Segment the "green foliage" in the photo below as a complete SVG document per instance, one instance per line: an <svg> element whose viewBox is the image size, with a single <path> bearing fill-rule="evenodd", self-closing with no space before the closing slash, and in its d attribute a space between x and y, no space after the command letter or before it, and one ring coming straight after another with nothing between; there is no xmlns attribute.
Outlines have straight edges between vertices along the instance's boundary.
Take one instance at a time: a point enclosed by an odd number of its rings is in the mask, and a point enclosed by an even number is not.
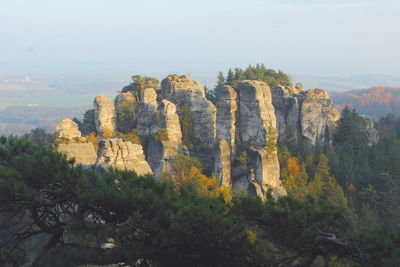
<svg viewBox="0 0 400 267"><path fill-rule="evenodd" d="M132 129L129 133L125 134L120 132L117 133L118 138L121 138L122 140L132 142L134 144L141 144L141 140L139 135L138 134L137 129Z"/></svg>
<svg viewBox="0 0 400 267"><path fill-rule="evenodd" d="M240 166L242 169L247 169L248 164L249 160L249 157L246 150L245 150L241 152L239 156L239 160Z"/></svg>
<svg viewBox="0 0 400 267"><path fill-rule="evenodd" d="M233 72L230 68L225 83L228 85L232 85L246 79L251 80L257 80L266 82L271 88L280 85L286 86L291 85L291 80L289 76L281 71L276 71L272 69L268 69L262 64L258 64L255 66L250 65L245 69L235 68Z"/></svg>
<svg viewBox="0 0 400 267"><path fill-rule="evenodd" d="M159 82L156 78L152 77L137 75L133 75L132 78L132 82L130 85L123 88L122 92L131 92L135 95L140 99L141 99L143 93L146 88L153 88L154 90L158 90L159 88Z"/></svg>
<svg viewBox="0 0 400 267"><path fill-rule="evenodd" d="M167 141L169 140L168 133L166 129L161 129L159 130L152 135L152 137L156 140L160 142L163 141Z"/></svg>

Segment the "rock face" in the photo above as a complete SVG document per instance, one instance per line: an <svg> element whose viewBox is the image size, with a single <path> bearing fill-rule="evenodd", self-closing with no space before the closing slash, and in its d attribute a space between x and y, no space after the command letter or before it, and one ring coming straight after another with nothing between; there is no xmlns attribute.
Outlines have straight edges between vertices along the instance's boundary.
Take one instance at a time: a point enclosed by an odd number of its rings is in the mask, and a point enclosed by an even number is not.
<svg viewBox="0 0 400 267"><path fill-rule="evenodd" d="M146 162L142 147L141 145L135 144L121 139L113 138L104 139L99 142L99 147L98 156L96 164L97 168L105 168L109 166L122 170L130 170L135 171L138 175L151 174L153 173L148 163Z"/></svg>
<svg viewBox="0 0 400 267"><path fill-rule="evenodd" d="M115 118L115 109L113 101L108 96L104 95L100 95L95 98L94 102L95 112L95 123L97 132L100 136L108 138L109 137L113 137L115 134L116 125Z"/></svg>
<svg viewBox="0 0 400 267"><path fill-rule="evenodd" d="M236 136L236 143L239 147L237 151L241 151L241 155L246 152L247 157L245 166L239 166L243 171L238 177L231 177L234 179L233 184L234 189L246 189L257 188L257 194L261 197L265 197L268 190L272 190L273 195L276 197L287 194L279 178L280 174L280 169L278 160L276 147L277 137L276 118L270 89L264 82L245 80L236 85L235 88L238 93L238 104Z"/></svg>
<svg viewBox="0 0 400 267"><path fill-rule="evenodd" d="M85 166L90 166L96 163L96 159L97 157L93 144L89 142L85 142L87 143L72 143L64 144L62 143L58 145L57 150L58 151L67 155L67 158L71 159L74 158L76 164L87 165Z"/></svg>
<svg viewBox="0 0 400 267"><path fill-rule="evenodd" d="M333 139L332 135L336 126L336 122L340 117L339 111L332 107L332 101L328 93L322 89L312 89L305 91L291 86L285 87L280 86L273 89L273 104L275 108L276 114L279 137L280 141L287 135L291 135L290 138L297 139L301 137L306 139L311 145L320 144L331 144Z"/></svg>
<svg viewBox="0 0 400 267"><path fill-rule="evenodd" d="M230 86L225 86L223 90L221 91L220 96L219 102L217 104L217 125L216 136L227 141L233 154L235 150L236 118L236 113L238 108L237 105L237 94L234 88Z"/></svg>
<svg viewBox="0 0 400 267"><path fill-rule="evenodd" d="M170 171L170 166L173 160L174 156L178 155L182 146L182 134L180 126L179 117L177 113L176 107L171 101L163 99L158 107L159 121L158 125L160 129L158 130L160 135L162 133L164 137L154 137L150 139L147 148L147 159L156 177L159 177L162 173Z"/></svg>
<svg viewBox="0 0 400 267"><path fill-rule="evenodd" d="M332 102L328 93L320 88L306 91L290 86L278 86L271 91L265 82L246 80L231 86L226 86L221 90L217 109L205 96L205 90L200 82L194 81L185 76L170 75L162 81L160 91L148 88L141 93L139 99L134 96L131 86L126 87L116 98L114 102L105 95L97 96L94 102L94 108L85 113L82 130L86 134L93 132L101 136L96 164L99 170L110 166L120 169L133 170L140 174L152 173L157 177L162 177L162 173L169 172L174 157L179 154L185 154L200 159L204 166L205 173L209 175L214 172L222 185L238 190L246 190L265 199L270 192L275 198L286 194L279 177L280 171L276 145L278 137L281 141L289 137L298 140L306 140L309 145L322 144L331 144L339 112L332 107ZM59 149L87 164L93 164L95 157L91 151L88 155L78 149L92 145L83 140L76 124L71 121L63 121L57 129L61 138L75 140ZM363 116L362 127L369 139L370 146L378 141L378 135L371 119ZM134 132L139 135L141 144L134 144L126 140L138 140ZM126 135L120 135L124 140L115 137L119 132Z"/></svg>
<svg viewBox="0 0 400 267"><path fill-rule="evenodd" d="M138 105L137 101L132 92L124 92L117 95L114 102L116 113L117 126L119 132L125 133L129 133L132 129L137 127L137 117L138 113L137 111Z"/></svg>
<svg viewBox="0 0 400 267"><path fill-rule="evenodd" d="M216 145L216 152L214 170L215 174L219 181L219 184L223 186L231 186L231 152L229 143L224 139L221 139Z"/></svg>
<svg viewBox="0 0 400 267"><path fill-rule="evenodd" d="M81 137L81 133L78 128L78 125L73 121L69 119L63 119L56 127L58 138L65 138L70 139L79 138Z"/></svg>
<svg viewBox="0 0 400 267"><path fill-rule="evenodd" d="M143 101L139 103L137 128L139 136L148 136L158 131L159 127L159 114L157 111L158 104L157 101L157 95L154 89L150 88L146 88L143 93Z"/></svg>
<svg viewBox="0 0 400 267"><path fill-rule="evenodd" d="M66 154L69 159L75 158L75 164L88 165L93 165L96 161L96 155L95 150L93 144L88 142L83 138L81 138L81 133L78 129L78 125L70 119L64 119L57 125L56 130L57 130L59 143L57 147L57 151Z"/></svg>
<svg viewBox="0 0 400 267"><path fill-rule="evenodd" d="M339 111L332 107L332 101L326 91L322 89L311 89L306 92L301 111L301 115L302 135L309 140L312 145L319 143L331 143L332 139L333 131L335 126L335 122L341 117Z"/></svg>
<svg viewBox="0 0 400 267"><path fill-rule="evenodd" d="M379 139L379 134L374 125L373 119L366 115L361 115L361 129L365 134L368 139L368 145L371 146L378 143Z"/></svg>
<svg viewBox="0 0 400 267"><path fill-rule="evenodd" d="M213 169L213 150L215 141L216 129L216 109L214 105L205 98L205 94L203 86L199 82L191 80L185 76L170 75L161 82L161 94L162 98L166 99L176 104L179 110L186 105L190 108L192 117L191 122L193 129L193 136L190 144L188 144L191 155L196 155L203 163L206 167L205 170L210 173Z"/></svg>

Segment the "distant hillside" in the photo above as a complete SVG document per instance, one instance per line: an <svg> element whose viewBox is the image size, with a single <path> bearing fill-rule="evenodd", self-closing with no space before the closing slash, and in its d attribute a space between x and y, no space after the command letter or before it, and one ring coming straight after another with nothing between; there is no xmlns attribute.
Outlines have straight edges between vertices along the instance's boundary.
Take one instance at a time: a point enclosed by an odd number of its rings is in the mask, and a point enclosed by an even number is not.
<svg viewBox="0 0 400 267"><path fill-rule="evenodd" d="M71 107L38 107L16 106L11 106L0 111L0 135L19 134L23 134L37 127L39 127L50 131L54 130L56 124L66 117L72 118L74 117L81 118L83 114L88 108L87 106Z"/></svg>
<svg viewBox="0 0 400 267"><path fill-rule="evenodd" d="M345 106L349 106L356 109L358 113L368 115L376 120L383 116L387 115L389 112L400 116L400 88L388 87L374 87L367 89L360 89L342 92L336 92L330 93L336 107L340 109L344 108Z"/></svg>

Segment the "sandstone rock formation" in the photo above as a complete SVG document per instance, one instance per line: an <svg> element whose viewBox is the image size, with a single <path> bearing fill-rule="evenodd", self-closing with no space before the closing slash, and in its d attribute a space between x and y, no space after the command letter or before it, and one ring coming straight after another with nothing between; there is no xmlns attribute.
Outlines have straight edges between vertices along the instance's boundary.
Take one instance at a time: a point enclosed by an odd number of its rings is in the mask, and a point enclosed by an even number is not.
<svg viewBox="0 0 400 267"><path fill-rule="evenodd" d="M333 131L336 126L335 122L341 117L339 111L332 107L332 101L329 96L328 92L322 89L312 89L307 91L306 91L304 100L302 105L301 114L302 135L309 140L312 145L319 143L331 143L332 139Z"/></svg>
<svg viewBox="0 0 400 267"><path fill-rule="evenodd" d="M279 136L280 140L289 133L293 139L304 138L312 145L326 143L331 144L333 140L333 132L336 127L336 123L340 116L339 111L332 107L332 101L328 93L322 89L311 89L307 91L301 91L301 89L289 86L285 87L280 86L273 89L273 102L276 113Z"/></svg>
<svg viewBox="0 0 400 267"><path fill-rule="evenodd" d="M171 102L165 99L163 99L158 107L158 111L159 116L158 120L159 132L156 132L154 136L150 140L147 146L147 159L154 172L155 176L159 177L162 173L170 171L170 165L172 162L174 157L179 154L182 147L182 134L179 119L175 105Z"/></svg>
<svg viewBox="0 0 400 267"><path fill-rule="evenodd" d="M229 143L224 139L222 139L216 144L216 148L214 172L216 176L218 179L220 185L225 186L231 186L231 152Z"/></svg>
<svg viewBox="0 0 400 267"><path fill-rule="evenodd" d="M57 134L58 138L65 138L70 139L79 138L81 137L81 133L78 128L78 126L75 122L71 120L66 118L67 119L63 119L56 127Z"/></svg>
<svg viewBox="0 0 400 267"><path fill-rule="evenodd" d="M81 137L81 133L78 129L78 125L70 119L64 119L58 124L56 128L58 135L57 139L59 143L57 147L57 151L66 154L68 159L75 159L75 164L89 165L93 165L96 161L96 155L95 150L93 144L86 141L86 139Z"/></svg>
<svg viewBox="0 0 400 267"><path fill-rule="evenodd" d="M265 199L270 192L275 198L287 194L279 178L280 170L276 149L277 137L281 140L289 135L295 139L305 140L311 145L332 143L332 136L340 113L332 107L332 102L327 92L321 89L314 89L306 91L290 86L279 86L271 90L264 82L247 80L239 82L233 86L225 86L220 93L217 108L205 98L205 92L202 84L185 76L170 75L162 81L160 91L148 88L141 93L139 99L134 96L131 87L127 87L116 98L114 102L105 95L97 96L94 102L94 108L85 113L82 129L86 135L93 131L101 137L96 163L99 170L111 166L119 169L134 170L139 174L152 173L157 177L162 177L163 173L170 171L170 165L176 155L185 154L198 158L202 161L206 174L215 173L221 185L228 186L238 190L246 190ZM77 140L61 148L69 155L78 158L86 153L79 152L78 145L91 146L82 139L73 121L65 121L58 130L61 136ZM362 127L369 139L370 144L376 143L379 138L371 119L363 116ZM128 141L132 136L133 130L137 131L141 144L134 144ZM93 165L93 154L84 156L91 160L78 160ZM114 137L119 132L127 135L119 135L124 140Z"/></svg>
<svg viewBox="0 0 400 267"><path fill-rule="evenodd" d="M141 145L132 143L121 139L115 138L107 138L109 139L104 139L99 142L99 147L98 156L96 164L96 168L106 168L109 166L122 170L130 170L135 171L138 175L151 174L153 173L148 163L146 162L142 147Z"/></svg>
<svg viewBox="0 0 400 267"><path fill-rule="evenodd" d="M95 112L95 123L97 131L99 135L107 138L115 136L116 125L115 118L115 109L113 101L108 96L104 95L100 95L95 98L94 102Z"/></svg>
<svg viewBox="0 0 400 267"><path fill-rule="evenodd" d="M245 171L238 177L232 177L234 189L242 189L259 188L258 193L263 198L270 189L275 197L287 194L279 178L280 174L280 169L278 160L276 147L277 137L276 120L274 108L272 104L272 98L270 88L264 82L245 80L236 85L235 88L238 93L238 100L236 144L240 145L237 151L246 152L248 158L246 166L240 166Z"/></svg>
<svg viewBox="0 0 400 267"><path fill-rule="evenodd" d="M234 88L230 86L225 86L221 92L219 100L217 104L217 123L216 136L227 141L233 154L235 150L236 128L236 113L238 108L237 103L237 94Z"/></svg>
<svg viewBox="0 0 400 267"><path fill-rule="evenodd" d="M374 125L374 121L369 116L365 115L361 115L361 129L365 134L368 140L368 145L371 146L378 143L379 139L379 134Z"/></svg>
<svg viewBox="0 0 400 267"><path fill-rule="evenodd" d="M159 129L159 114L157 111L158 104L157 101L157 95L154 89L148 88L144 90L142 100L139 104L138 113L138 117L137 128L139 136L148 136L158 131Z"/></svg>
<svg viewBox="0 0 400 267"><path fill-rule="evenodd" d="M191 144L187 144L192 155L196 155L204 164L206 171L210 173L213 169L213 150L215 141L216 127L216 108L210 101L205 98L205 94L203 86L198 81L193 81L185 76L170 75L161 82L161 97L170 101L176 104L180 111L185 104L190 108L192 116L193 135L193 140L191 140Z"/></svg>

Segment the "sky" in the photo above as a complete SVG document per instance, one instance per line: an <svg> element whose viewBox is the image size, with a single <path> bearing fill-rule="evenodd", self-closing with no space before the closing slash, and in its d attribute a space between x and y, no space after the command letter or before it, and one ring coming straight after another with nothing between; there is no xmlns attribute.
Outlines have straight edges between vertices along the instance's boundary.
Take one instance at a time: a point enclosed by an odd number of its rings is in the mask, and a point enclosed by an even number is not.
<svg viewBox="0 0 400 267"><path fill-rule="evenodd" d="M400 76L400 1L394 0L185 0L1 0L0 9L0 73L36 72L41 73L137 73L149 75L163 73L211 73L237 66L244 67L250 64L263 63L267 66L290 73L327 76L362 74L384 74Z"/></svg>

